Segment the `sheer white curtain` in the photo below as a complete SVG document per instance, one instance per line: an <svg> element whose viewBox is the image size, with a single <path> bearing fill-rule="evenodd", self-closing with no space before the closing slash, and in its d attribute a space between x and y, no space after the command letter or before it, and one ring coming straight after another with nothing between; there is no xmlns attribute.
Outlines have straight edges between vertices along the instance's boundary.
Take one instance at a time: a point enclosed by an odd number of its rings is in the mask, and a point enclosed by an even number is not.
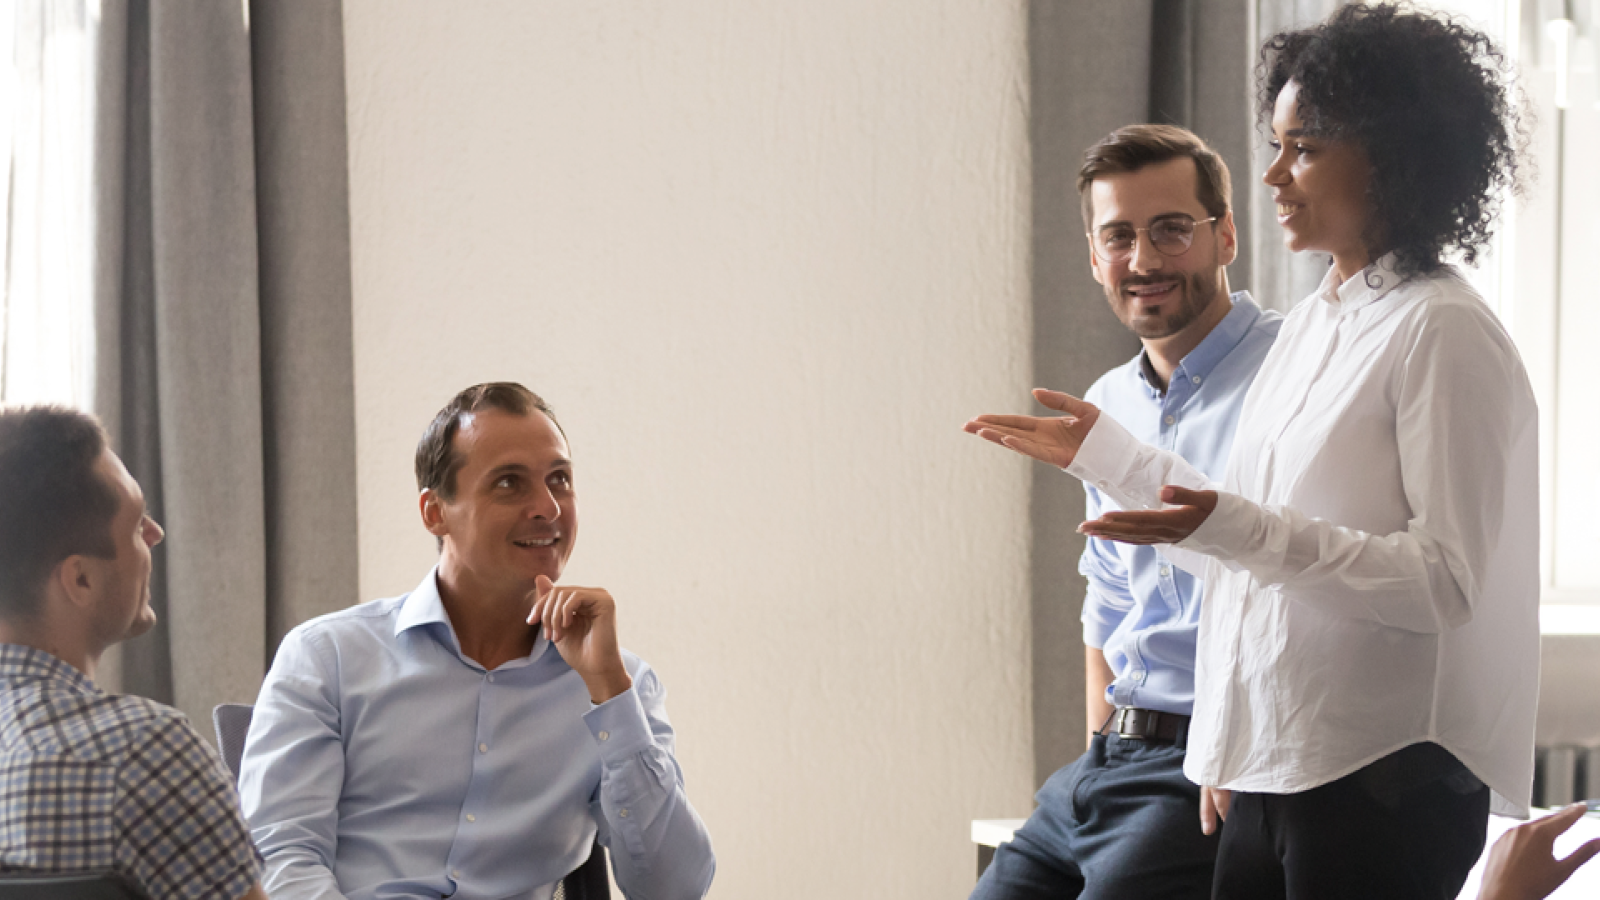
<svg viewBox="0 0 1600 900"><path fill-rule="evenodd" d="M0 403L60 402L88 408L93 406L95 345L92 245L93 215L92 175L94 136L94 35L101 5L91 0L13 0L0 8L0 173L0 246L5 264L0 285Z"/></svg>
<svg viewBox="0 0 1600 900"><path fill-rule="evenodd" d="M281 633L309 616L347 605L357 599L353 389L341 0L169 2L165 0L0 0L0 403L64 402L97 412L169 537L154 553L152 593L160 624L103 659L97 676L103 686L169 702L203 724L215 702L251 700Z"/></svg>

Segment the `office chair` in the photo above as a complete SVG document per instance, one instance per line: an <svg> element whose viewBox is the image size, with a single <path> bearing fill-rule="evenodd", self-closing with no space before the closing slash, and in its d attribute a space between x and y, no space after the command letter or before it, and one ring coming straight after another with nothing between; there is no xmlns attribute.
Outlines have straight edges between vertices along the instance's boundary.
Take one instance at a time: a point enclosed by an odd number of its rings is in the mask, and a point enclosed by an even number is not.
<svg viewBox="0 0 1600 900"><path fill-rule="evenodd" d="M558 882L554 894L554 900L609 900L610 896L606 851L596 840L586 861ZM236 780L239 774L240 761L253 710L252 706L245 704L223 703L213 709L213 722L222 756ZM0 896L0 900L33 900L33 898ZM95 897L83 900L113 900Z"/></svg>

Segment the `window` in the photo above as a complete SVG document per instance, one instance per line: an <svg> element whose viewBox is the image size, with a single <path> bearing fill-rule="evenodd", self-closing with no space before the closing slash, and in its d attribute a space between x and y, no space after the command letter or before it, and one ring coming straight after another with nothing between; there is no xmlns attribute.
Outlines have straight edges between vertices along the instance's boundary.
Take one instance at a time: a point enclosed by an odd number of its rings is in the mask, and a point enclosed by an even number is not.
<svg viewBox="0 0 1600 900"><path fill-rule="evenodd" d="M1533 150L1535 179L1525 201L1507 204L1506 217L1489 262L1468 275L1499 312L1520 349L1539 401L1541 415L1542 567L1546 632L1600 633L1600 568L1592 563L1600 547L1600 417L1585 377L1600 343L1600 309L1587 282L1587 264L1600 244L1600 228L1595 225L1595 204L1600 198L1600 178L1592 163L1592 149L1600 139L1600 77L1596 69L1594 0L1443 0L1437 8L1463 15L1496 37L1512 56L1536 119Z"/></svg>
<svg viewBox="0 0 1600 900"><path fill-rule="evenodd" d="M63 402L85 407L92 405L94 376L92 194L93 133L93 29L98 21L99 3L82 0L15 0L0 9L0 265L0 403Z"/></svg>

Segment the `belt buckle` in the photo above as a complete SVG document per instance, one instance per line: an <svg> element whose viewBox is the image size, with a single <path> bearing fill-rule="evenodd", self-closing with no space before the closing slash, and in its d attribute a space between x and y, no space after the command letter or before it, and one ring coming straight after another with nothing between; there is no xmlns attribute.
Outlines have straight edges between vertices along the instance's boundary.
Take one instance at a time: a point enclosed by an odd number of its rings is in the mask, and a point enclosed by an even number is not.
<svg viewBox="0 0 1600 900"><path fill-rule="evenodd" d="M1128 723L1128 718L1135 718L1144 711L1131 707L1124 707L1117 711L1115 726L1117 735L1124 740L1132 740L1145 741L1148 737L1147 730L1138 732L1125 730Z"/></svg>

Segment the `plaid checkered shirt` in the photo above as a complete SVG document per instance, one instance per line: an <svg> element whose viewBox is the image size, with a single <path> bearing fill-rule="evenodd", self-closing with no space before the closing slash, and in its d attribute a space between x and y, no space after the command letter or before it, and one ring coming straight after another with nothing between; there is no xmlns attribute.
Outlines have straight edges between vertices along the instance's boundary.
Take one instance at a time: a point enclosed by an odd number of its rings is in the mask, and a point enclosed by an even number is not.
<svg viewBox="0 0 1600 900"><path fill-rule="evenodd" d="M58 872L113 869L155 899L237 900L259 880L261 863L238 809L235 788L222 763L178 711L144 698L104 693L75 668L45 652L25 646L0 643L0 871Z"/></svg>

